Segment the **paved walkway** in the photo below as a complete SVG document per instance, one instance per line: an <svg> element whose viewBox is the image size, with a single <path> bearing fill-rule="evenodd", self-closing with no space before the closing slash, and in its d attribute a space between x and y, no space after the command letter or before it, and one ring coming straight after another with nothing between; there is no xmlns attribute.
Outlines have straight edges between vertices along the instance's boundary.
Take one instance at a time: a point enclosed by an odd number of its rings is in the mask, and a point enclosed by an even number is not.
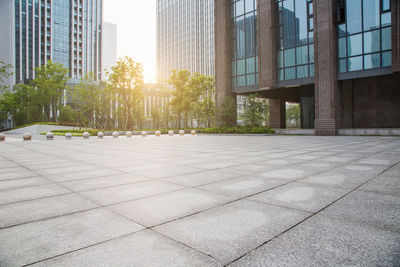
<svg viewBox="0 0 400 267"><path fill-rule="evenodd" d="M399 266L400 255L400 138L378 137L245 136L209 136L135 137L129 140L124 137L84 140L77 138L69 141L59 138L53 141L38 140L24 143L19 138L0 143L0 266L36 265L41 266L223 266L340 266L344 265L375 266Z"/></svg>

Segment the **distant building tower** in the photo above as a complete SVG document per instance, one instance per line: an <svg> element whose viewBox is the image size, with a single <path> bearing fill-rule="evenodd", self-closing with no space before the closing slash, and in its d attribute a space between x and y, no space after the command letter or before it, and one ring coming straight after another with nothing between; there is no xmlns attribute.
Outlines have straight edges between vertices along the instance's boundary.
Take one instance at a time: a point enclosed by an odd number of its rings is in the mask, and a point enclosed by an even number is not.
<svg viewBox="0 0 400 267"><path fill-rule="evenodd" d="M102 70L102 75L101 75L103 79L107 79L107 77L106 73L110 71L112 66L113 67L116 63L117 59L117 25L112 23L107 22L103 22L102 33L102 65L101 72Z"/></svg>
<svg viewBox="0 0 400 267"><path fill-rule="evenodd" d="M63 64L69 71L71 83L77 83L79 79L89 73L93 73L96 79L101 79L101 50L102 12L103 0L1 0L0 7L0 60L12 65L14 73L10 81L10 85L26 81L34 78L34 68L44 64L49 60Z"/></svg>
<svg viewBox="0 0 400 267"><path fill-rule="evenodd" d="M198 72L207 75L214 75L214 0L157 0L157 80L161 82L168 79L173 69L179 70L186 69L193 73Z"/></svg>

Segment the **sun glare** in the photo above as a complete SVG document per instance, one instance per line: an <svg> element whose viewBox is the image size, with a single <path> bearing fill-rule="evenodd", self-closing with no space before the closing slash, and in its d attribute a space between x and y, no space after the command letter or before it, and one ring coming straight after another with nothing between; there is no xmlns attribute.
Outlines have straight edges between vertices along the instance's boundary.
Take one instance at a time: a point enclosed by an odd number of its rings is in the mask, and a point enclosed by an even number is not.
<svg viewBox="0 0 400 267"><path fill-rule="evenodd" d="M120 58L127 56L133 58L136 62L140 62L143 66L144 70L144 78L145 82L156 82L156 0L104 0L104 21L115 23L117 26L117 57Z"/></svg>

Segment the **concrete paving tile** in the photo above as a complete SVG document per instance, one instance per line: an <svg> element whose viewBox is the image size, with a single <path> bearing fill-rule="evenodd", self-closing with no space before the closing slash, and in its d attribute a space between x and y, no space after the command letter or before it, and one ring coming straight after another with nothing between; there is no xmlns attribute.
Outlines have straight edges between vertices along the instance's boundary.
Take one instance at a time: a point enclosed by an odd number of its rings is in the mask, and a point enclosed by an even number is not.
<svg viewBox="0 0 400 267"><path fill-rule="evenodd" d="M356 190L323 211L320 213L329 216L336 217L367 224L378 227L394 231L400 232L400 225L399 221L400 215L400 196L398 195L384 194L380 193Z"/></svg>
<svg viewBox="0 0 400 267"><path fill-rule="evenodd" d="M341 219L332 218L316 215L254 251L229 266L341 266L397 266L400 261L400 233L382 230L382 229L363 224L360 224Z"/></svg>
<svg viewBox="0 0 400 267"><path fill-rule="evenodd" d="M234 200L234 198L220 195L200 190L192 189L187 189L169 193L134 201L124 203L110 206L110 208L118 213L134 220L145 226L150 227L160 224L186 216Z"/></svg>
<svg viewBox="0 0 400 267"><path fill-rule="evenodd" d="M8 226L20 224L34 221L56 216L91 209L100 206L76 194L68 194L64 195L27 201L15 203L7 205L0 205L0 228L8 227Z"/></svg>
<svg viewBox="0 0 400 267"><path fill-rule="evenodd" d="M397 164L391 168L385 171L385 174L388 175L400 177L400 163Z"/></svg>
<svg viewBox="0 0 400 267"><path fill-rule="evenodd" d="M58 167L54 168L50 168L40 169L36 170L37 173L41 175L48 176L60 174L64 173L68 173L81 172L90 170L94 170L99 168L93 165L81 164L76 164L76 165L61 167L63 168Z"/></svg>
<svg viewBox="0 0 400 267"><path fill-rule="evenodd" d="M211 170L198 172L190 174L177 176L169 178L162 180L182 185L192 187L212 183L240 176L245 174L246 172L242 171L238 171L229 169L223 169L219 170Z"/></svg>
<svg viewBox="0 0 400 267"><path fill-rule="evenodd" d="M299 209L310 212L316 212L320 210L346 194L350 191L347 189L316 185L299 183L291 183L267 191L253 196L248 199L265 203L288 207L291 208Z"/></svg>
<svg viewBox="0 0 400 267"><path fill-rule="evenodd" d="M159 181L146 181L132 184L117 186L107 188L81 192L82 195L91 199L102 205L108 205L121 202L133 200L160 194L179 190L185 188L182 186L173 184L165 182Z"/></svg>
<svg viewBox="0 0 400 267"><path fill-rule="evenodd" d="M21 172L27 171L27 169L23 167L17 166L13 166L15 167L0 168L0 174L10 173Z"/></svg>
<svg viewBox="0 0 400 267"><path fill-rule="evenodd" d="M220 262L210 257L193 250L174 241L150 230L146 230L97 245L74 252L35 264L36 267L43 266L55 266L59 267L76 266L87 267L94 266L103 267L114 266L123 266L127 267L134 266L158 266L162 267L167 266L197 266L201 267L214 266L223 266Z"/></svg>
<svg viewBox="0 0 400 267"><path fill-rule="evenodd" d="M274 179L270 179L262 177L255 175L247 175L249 176L244 176L206 185L198 187L199 188L205 190L222 194L241 198L270 189L277 186L278 186L288 182L284 180Z"/></svg>
<svg viewBox="0 0 400 267"><path fill-rule="evenodd" d="M113 175L117 175L122 174L122 172L117 170L109 169L98 168L96 169L78 172L69 172L57 174L47 175L45 176L49 179L56 182L62 182L73 181L83 179Z"/></svg>
<svg viewBox="0 0 400 267"><path fill-rule="evenodd" d="M22 201L29 200L46 197L70 193L71 191L61 186L54 184L46 184L48 185L43 185L28 187L12 189L4 191L0 191L0 205L5 204Z"/></svg>
<svg viewBox="0 0 400 267"><path fill-rule="evenodd" d="M16 179L32 177L38 176L39 175L35 173L28 170L21 170L23 171L14 172L0 173L0 181Z"/></svg>
<svg viewBox="0 0 400 267"><path fill-rule="evenodd" d="M120 174L116 175L113 175L102 177L93 178L78 180L67 182L62 183L62 185L70 189L75 192L77 192L95 189L103 188L113 186L126 184L145 181L151 179L149 178L141 177L130 174Z"/></svg>
<svg viewBox="0 0 400 267"><path fill-rule="evenodd" d="M376 177L364 185L359 188L361 190L373 191L377 192L395 194L400 195L400 177L396 176L386 175L386 173L384 173Z"/></svg>
<svg viewBox="0 0 400 267"><path fill-rule="evenodd" d="M22 187L32 186L44 184L51 183L51 181L43 177L33 177L31 178L24 178L12 180L0 181L0 190L4 190L17 188Z"/></svg>
<svg viewBox="0 0 400 267"><path fill-rule="evenodd" d="M36 262L65 253L124 235L138 231L143 229L143 227L106 209L97 209L89 211L63 216L47 220L29 223L0 230L0 265L5 266L19 266Z"/></svg>
<svg viewBox="0 0 400 267"><path fill-rule="evenodd" d="M309 214L288 209L244 200L232 203L185 218L175 221L153 228L154 230L204 253L212 256L220 260L225 264L245 254L295 224L307 217Z"/></svg>
<svg viewBox="0 0 400 267"><path fill-rule="evenodd" d="M131 172L137 175L154 179L160 179L182 175L194 173L204 170L196 167L186 167L180 166L182 167L175 167L172 163L169 168L157 169L148 170L136 172Z"/></svg>
<svg viewBox="0 0 400 267"><path fill-rule="evenodd" d="M348 171L336 170L329 170L331 171L324 172L319 174L313 175L303 179L299 180L299 182L304 183L317 184L321 185L334 186L346 188L353 189L361 185L373 177L369 175L364 173L356 174Z"/></svg>
<svg viewBox="0 0 400 267"><path fill-rule="evenodd" d="M269 171L262 173L262 176L268 178L273 178L289 180L294 180L302 178L312 174L313 172L317 172L316 170L312 171L308 169L306 169L290 167L291 168L283 168Z"/></svg>

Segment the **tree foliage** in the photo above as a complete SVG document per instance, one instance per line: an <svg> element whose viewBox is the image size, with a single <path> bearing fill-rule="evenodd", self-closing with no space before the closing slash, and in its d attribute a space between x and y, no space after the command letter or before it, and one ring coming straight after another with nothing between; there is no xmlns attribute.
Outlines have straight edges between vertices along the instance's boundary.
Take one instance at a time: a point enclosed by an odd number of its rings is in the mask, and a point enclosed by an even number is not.
<svg viewBox="0 0 400 267"><path fill-rule="evenodd" d="M253 127L257 127L262 126L263 122L265 122L266 118L266 111L268 108L267 102L266 100L261 98L258 94L251 94L246 97L246 98L244 102L244 110L243 117L244 123L246 126Z"/></svg>
<svg viewBox="0 0 400 267"><path fill-rule="evenodd" d="M125 57L117 61L116 65L111 68L111 72L109 76L108 85L112 93L114 99L112 99L118 103L118 108L114 114L117 118L119 122L118 125L122 125L122 129L132 129L134 125L139 128L142 126L143 118L142 110L143 94L142 90L144 85L143 78L143 69L141 64L135 62L131 57Z"/></svg>
<svg viewBox="0 0 400 267"><path fill-rule="evenodd" d="M290 104L288 108L286 110L286 115L287 125L288 127L292 127L299 128L300 126L300 105L298 104Z"/></svg>
<svg viewBox="0 0 400 267"><path fill-rule="evenodd" d="M237 111L237 107L236 100L232 97L229 96L225 97L218 111L219 121L221 122L222 126L227 127L234 125L237 115L236 116Z"/></svg>

